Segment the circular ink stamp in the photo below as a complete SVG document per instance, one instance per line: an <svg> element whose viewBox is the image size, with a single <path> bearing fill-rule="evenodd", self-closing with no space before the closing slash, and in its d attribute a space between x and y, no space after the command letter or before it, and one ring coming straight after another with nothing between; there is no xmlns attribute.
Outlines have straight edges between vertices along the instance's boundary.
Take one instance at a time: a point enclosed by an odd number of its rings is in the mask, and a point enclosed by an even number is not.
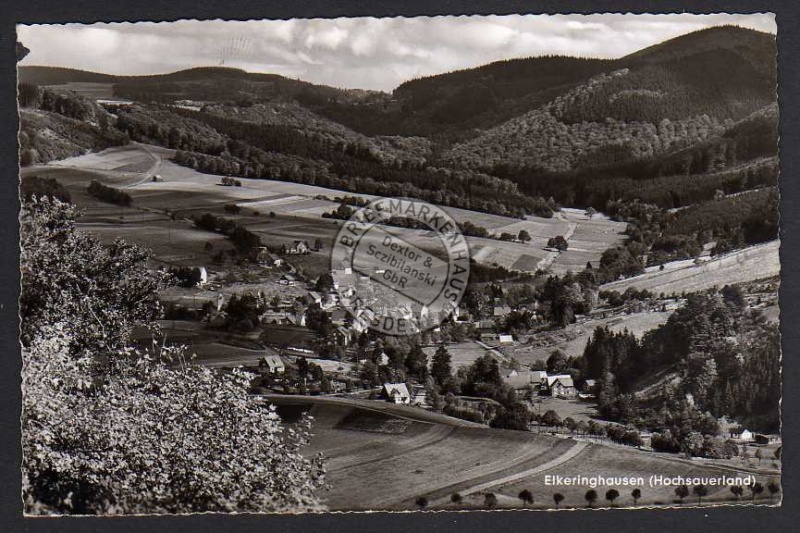
<svg viewBox="0 0 800 533"><path fill-rule="evenodd" d="M411 335L436 327L456 310L467 286L470 266L470 255L467 241L452 217L441 207L417 200L402 198L379 198L358 209L349 219L343 222L332 251L331 273L340 304L353 316L353 327L357 332L369 328L388 335Z"/></svg>

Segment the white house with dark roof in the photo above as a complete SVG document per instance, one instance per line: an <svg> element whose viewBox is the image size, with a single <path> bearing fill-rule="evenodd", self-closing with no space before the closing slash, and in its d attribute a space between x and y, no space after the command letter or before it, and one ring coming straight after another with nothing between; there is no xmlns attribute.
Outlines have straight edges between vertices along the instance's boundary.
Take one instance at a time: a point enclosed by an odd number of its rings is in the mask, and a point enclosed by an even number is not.
<svg viewBox="0 0 800 533"><path fill-rule="evenodd" d="M405 383L383 383L381 394L386 400L396 404L409 404L411 400L411 396Z"/></svg>
<svg viewBox="0 0 800 533"><path fill-rule="evenodd" d="M551 396L561 398L574 398L577 394L573 379L569 374L560 374L558 375L548 375L545 380L547 390Z"/></svg>

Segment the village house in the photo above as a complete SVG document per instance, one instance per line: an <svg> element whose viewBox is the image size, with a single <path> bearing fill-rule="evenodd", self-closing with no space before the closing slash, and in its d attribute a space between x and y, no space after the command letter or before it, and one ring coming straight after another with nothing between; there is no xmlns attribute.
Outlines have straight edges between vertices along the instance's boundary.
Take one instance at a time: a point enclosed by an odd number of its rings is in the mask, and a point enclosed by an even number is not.
<svg viewBox="0 0 800 533"><path fill-rule="evenodd" d="M410 404L421 407L426 408L428 407L427 400L427 394L425 386L421 385L412 385Z"/></svg>
<svg viewBox="0 0 800 533"><path fill-rule="evenodd" d="M548 375L545 379L544 383L546 392L551 396L564 399L570 399L576 397L577 393L572 377L567 374L562 374L558 375Z"/></svg>
<svg viewBox="0 0 800 533"><path fill-rule="evenodd" d="M507 334L502 334L498 335L498 341L499 341L501 345L509 345L513 344L514 340L513 339L513 335Z"/></svg>
<svg viewBox="0 0 800 533"><path fill-rule="evenodd" d="M384 383L381 392L381 397L395 404L409 404L411 400L411 396L405 383Z"/></svg>
<svg viewBox="0 0 800 533"><path fill-rule="evenodd" d="M494 325L493 321L489 320L480 320L474 325L479 333L490 333L494 332Z"/></svg>
<svg viewBox="0 0 800 533"><path fill-rule="evenodd" d="M262 358L259 363L259 367L267 369L270 374L283 374L285 371L285 366L282 360L279 355L267 355Z"/></svg>
<svg viewBox="0 0 800 533"><path fill-rule="evenodd" d="M337 308L332 311L330 317L332 325L337 326L345 326L348 314L344 309Z"/></svg>
<svg viewBox="0 0 800 533"><path fill-rule="evenodd" d="M322 304L322 299L323 299L322 295L318 292L314 291L309 291L308 293L308 297L310 301L311 302L320 305Z"/></svg>
<svg viewBox="0 0 800 533"><path fill-rule="evenodd" d="M297 281L296 277L291 274L283 274L279 280L279 284L289 286L296 286L298 282Z"/></svg>
<svg viewBox="0 0 800 533"><path fill-rule="evenodd" d="M379 366L384 366L388 365L389 361L389 357L386 353L386 352L382 350L378 355L376 359Z"/></svg>
<svg viewBox="0 0 800 533"><path fill-rule="evenodd" d="M263 313L260 317L261 323L265 325L268 324L275 324L282 325L290 323L290 317L294 315L288 311L278 311L268 310Z"/></svg>
<svg viewBox="0 0 800 533"><path fill-rule="evenodd" d="M206 268L202 266L198 267L200 278L197 285L199 286L203 286L207 284L208 282L208 273Z"/></svg>
<svg viewBox="0 0 800 533"><path fill-rule="evenodd" d="M129 109L133 106L134 102L128 100L110 99L96 99L95 102L102 107L107 110Z"/></svg>
<svg viewBox="0 0 800 533"><path fill-rule="evenodd" d="M731 439L743 442L752 442L754 439L754 434L750 430L742 428L732 428L730 431L730 437Z"/></svg>
<svg viewBox="0 0 800 533"><path fill-rule="evenodd" d="M304 255L310 253L311 249L308 242L304 240L294 240L290 246L283 246L284 254L291 255Z"/></svg>
<svg viewBox="0 0 800 533"><path fill-rule="evenodd" d="M351 338L351 334L349 330L342 326L338 326L332 333L334 341L338 346L346 347L350 344Z"/></svg>
<svg viewBox="0 0 800 533"><path fill-rule="evenodd" d="M499 335L495 333L485 332L487 333L480 333L480 341L484 343L493 343L498 341L499 339Z"/></svg>
<svg viewBox="0 0 800 533"><path fill-rule="evenodd" d="M288 324L296 326L305 327L306 325L306 315L302 312L297 312L299 313L294 313L287 315L286 322Z"/></svg>
<svg viewBox="0 0 800 533"><path fill-rule="evenodd" d="M260 247L256 257L256 261L259 265L271 268L272 267L279 267L283 265L283 259L273 256L266 247Z"/></svg>
<svg viewBox="0 0 800 533"><path fill-rule="evenodd" d="M546 379L547 375L545 371L533 371L529 370L523 371L512 370L503 376L503 382L513 388L518 397L523 398L527 398L534 394L538 393L541 387L543 379Z"/></svg>
<svg viewBox="0 0 800 533"><path fill-rule="evenodd" d="M512 311L511 307L507 305L498 305L493 307L493 318L501 318L509 315Z"/></svg>

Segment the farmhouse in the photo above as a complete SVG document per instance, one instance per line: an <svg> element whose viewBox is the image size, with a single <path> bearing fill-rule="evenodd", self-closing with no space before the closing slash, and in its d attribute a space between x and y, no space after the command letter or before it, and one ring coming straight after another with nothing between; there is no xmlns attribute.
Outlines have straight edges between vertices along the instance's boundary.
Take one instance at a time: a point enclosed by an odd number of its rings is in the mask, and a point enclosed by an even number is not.
<svg viewBox="0 0 800 533"><path fill-rule="evenodd" d="M381 392L381 396L388 401L397 404L409 404L411 400L411 397L405 383L384 383Z"/></svg>
<svg viewBox="0 0 800 533"><path fill-rule="evenodd" d="M283 245L282 250L284 254L291 255L302 255L310 253L311 249L308 242L304 240L294 240L290 246Z"/></svg>
<svg viewBox="0 0 800 533"><path fill-rule="evenodd" d="M597 388L597 381L593 379L588 379L584 381L582 393L587 394L596 394Z"/></svg>
<svg viewBox="0 0 800 533"><path fill-rule="evenodd" d="M741 428L733 428L730 433L730 438L741 441L746 442L750 442L754 440L754 434L750 430Z"/></svg>
<svg viewBox="0 0 800 533"><path fill-rule="evenodd" d="M257 254L256 258L256 262L262 266L271 267L279 267L283 265L283 259L274 257L266 247L260 247Z"/></svg>
<svg viewBox="0 0 800 533"><path fill-rule="evenodd" d="M331 313L331 323L335 326L345 326L347 317L347 312L343 309L336 308Z"/></svg>
<svg viewBox="0 0 800 533"><path fill-rule="evenodd" d="M422 407L427 407L427 394L425 386L421 385L413 385L412 387L410 404Z"/></svg>
<svg viewBox="0 0 800 533"><path fill-rule="evenodd" d="M335 343L339 346L345 347L349 345L351 338L351 334L349 330L342 326L338 326L332 333Z"/></svg>
<svg viewBox="0 0 800 533"><path fill-rule="evenodd" d="M480 341L484 343L493 342L495 342L499 340L499 338L498 334L494 333L481 333L480 336Z"/></svg>
<svg viewBox="0 0 800 533"><path fill-rule="evenodd" d="M268 324L290 324L290 317L293 316L291 312L285 311L276 311L268 310L261 315L260 318L261 323L265 325Z"/></svg>
<svg viewBox="0 0 800 533"><path fill-rule="evenodd" d="M313 303L320 304L322 303L322 295L318 292L314 291L310 291L309 290L308 295L309 300Z"/></svg>
<svg viewBox="0 0 800 533"><path fill-rule="evenodd" d="M262 368L266 368L270 374L283 374L285 371L285 366L280 356L276 355L267 355L260 360L259 366Z"/></svg>
<svg viewBox="0 0 800 533"><path fill-rule="evenodd" d="M294 286L297 285L297 280L294 275L288 274L283 274L278 282L282 285L290 286Z"/></svg>
<svg viewBox="0 0 800 533"><path fill-rule="evenodd" d="M562 374L558 375L548 375L543 382L545 389L551 396L566 399L575 397L577 393L572 377L567 374Z"/></svg>
<svg viewBox="0 0 800 533"><path fill-rule="evenodd" d="M513 370L503 377L504 382L513 388L518 397L527 397L539 391L541 387L543 379L546 379L547 374L543 371L525 371L521 372Z"/></svg>

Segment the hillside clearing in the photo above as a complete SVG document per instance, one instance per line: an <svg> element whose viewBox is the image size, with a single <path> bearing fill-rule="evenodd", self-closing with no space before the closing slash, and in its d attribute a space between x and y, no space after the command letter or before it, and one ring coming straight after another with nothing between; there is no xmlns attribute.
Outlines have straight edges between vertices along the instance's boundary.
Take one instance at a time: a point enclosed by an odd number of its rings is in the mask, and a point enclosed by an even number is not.
<svg viewBox="0 0 800 533"><path fill-rule="evenodd" d="M225 204L234 203L241 208L239 221L261 235L267 244L280 246L296 239L320 238L328 250L340 227L340 221L320 218L322 213L335 209L338 204L334 199L352 193L299 183L241 178L241 187L220 186L221 176L204 174L171 162L174 151L154 146L134 143L129 145L71 158L43 167L25 169L22 175L37 174L57 178L70 190L79 206L88 207L87 216L98 215L115 224L94 230L112 234L118 230L125 235L136 232L136 220L122 230L118 218L130 216L131 210L115 210L88 197L84 190L91 180L126 189L133 199L134 208L162 212L176 212L184 218L197 213L220 211ZM532 241L525 243L483 238L468 238L473 258L480 263L530 272L545 268L557 274L583 268L588 261L597 262L605 249L623 242L625 225L596 214L591 220L580 210L565 209L550 219L528 216L524 220L448 207L448 212L459 222L470 222L498 235L504 232L517 236L521 230L527 231ZM547 239L564 234L570 241L570 249L559 254L546 250ZM418 245L431 242L427 231L400 230L405 239ZM176 235L172 245L184 246L176 243L186 235L182 232ZM267 217L271 212L281 217L280 223ZM372 199L377 197L355 193L363 198ZM150 227L140 227L142 232L153 231ZM191 237L184 247L193 248ZM156 173L159 181L149 179Z"/></svg>
<svg viewBox="0 0 800 533"><path fill-rule="evenodd" d="M654 293L675 294L695 292L729 284L742 283L780 275L780 260L779 255L780 241L776 240L761 244L755 245L720 256L698 264L691 261L683 261L665 265L665 270L654 270L638 276L602 285L601 290L613 290L621 293L630 288L641 290L648 290Z"/></svg>

